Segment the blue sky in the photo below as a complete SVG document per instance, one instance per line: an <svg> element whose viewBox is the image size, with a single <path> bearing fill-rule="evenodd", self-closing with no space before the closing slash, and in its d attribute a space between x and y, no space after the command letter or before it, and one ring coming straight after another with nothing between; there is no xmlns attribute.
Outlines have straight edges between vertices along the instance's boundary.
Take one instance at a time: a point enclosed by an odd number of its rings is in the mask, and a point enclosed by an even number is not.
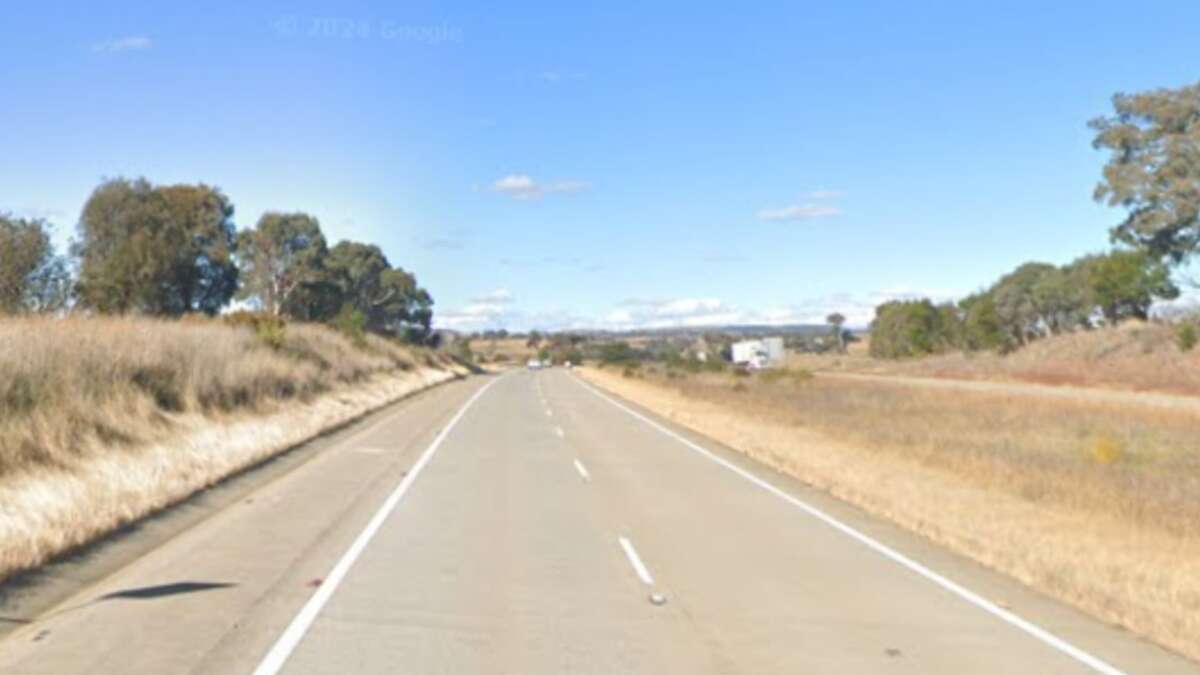
<svg viewBox="0 0 1200 675"><path fill-rule="evenodd" d="M1121 217L1089 198L1104 158L1091 148L1087 120L1109 110L1112 93L1191 83L1197 76L1199 3L1058 2L960 3L751 3L719 8L684 2L622 8L550 3L502 9L490 3L202 3L191 8L153 3L24 3L7 9L0 35L0 81L6 98L0 117L0 209L48 218L65 242L91 189L104 177L145 176L156 182L206 182L221 187L235 202L239 227L252 226L264 210L302 210L317 215L331 240L351 238L380 244L393 263L414 271L436 299L437 324L461 329L610 327L727 322L812 322L837 309L862 325L880 300L917 293L949 298L979 288L1026 259L1059 263L1107 246L1107 229Z"/></svg>

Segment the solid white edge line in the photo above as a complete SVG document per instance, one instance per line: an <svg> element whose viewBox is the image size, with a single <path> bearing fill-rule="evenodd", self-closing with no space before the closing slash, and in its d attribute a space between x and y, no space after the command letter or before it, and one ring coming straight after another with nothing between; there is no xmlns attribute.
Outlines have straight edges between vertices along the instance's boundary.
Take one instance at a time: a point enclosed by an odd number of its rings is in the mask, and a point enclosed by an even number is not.
<svg viewBox="0 0 1200 675"><path fill-rule="evenodd" d="M254 675L273 675L280 670L307 632L321 610L333 594L357 559L431 459L450 432L473 404L494 384L502 378L497 378L484 385L467 401L434 439L343 555L272 647L254 671Z"/></svg>
<svg viewBox="0 0 1200 675"><path fill-rule="evenodd" d="M1127 673L1054 635L1041 627L1003 608L934 571L760 478L608 396L589 383L572 376L580 384L597 396L734 473L900 565L1072 658L1105 675L1127 675Z"/></svg>
<svg viewBox="0 0 1200 675"><path fill-rule="evenodd" d="M630 563L634 569L637 575L644 584L651 586L655 583L649 571L640 558L629 539L623 537L618 537L618 541Z"/></svg>
<svg viewBox="0 0 1200 675"><path fill-rule="evenodd" d="M584 481L590 481L590 474L578 458L574 460L574 465L578 473L580 474Z"/></svg>

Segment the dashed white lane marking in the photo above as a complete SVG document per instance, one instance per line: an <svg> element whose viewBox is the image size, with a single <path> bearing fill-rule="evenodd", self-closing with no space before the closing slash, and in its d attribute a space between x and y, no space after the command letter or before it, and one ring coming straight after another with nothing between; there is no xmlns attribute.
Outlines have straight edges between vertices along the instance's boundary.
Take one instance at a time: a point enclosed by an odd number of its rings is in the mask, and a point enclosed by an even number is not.
<svg viewBox="0 0 1200 675"><path fill-rule="evenodd" d="M545 413L548 417L552 417L553 413L551 409L547 407L546 409L545 407Z"/></svg>
<svg viewBox="0 0 1200 675"><path fill-rule="evenodd" d="M850 537L870 549L1053 648L1104 675L1127 675L1124 671L1058 637L1050 632L968 589L801 500L677 433L608 396L589 384L573 376L576 381L587 390L637 419L753 484L790 504L803 512Z"/></svg>
<svg viewBox="0 0 1200 675"><path fill-rule="evenodd" d="M635 572L642 582L650 587L655 583L649 571L637 553L629 539L625 537L619 537L618 541Z"/></svg>
<svg viewBox="0 0 1200 675"><path fill-rule="evenodd" d="M554 430L556 435L561 438L565 438L565 434L564 430L560 427L556 426Z"/></svg>
<svg viewBox="0 0 1200 675"><path fill-rule="evenodd" d="M574 461L574 465L577 471L585 482L590 482L590 475L586 467L582 464L580 460L576 459Z"/></svg>
<svg viewBox="0 0 1200 675"><path fill-rule="evenodd" d="M279 672L293 651L303 638L323 607L332 596L350 569L442 444L448 435L468 410L488 389L502 378L497 378L484 385L463 405L422 454L414 465L361 532L269 651L255 670L253 675L274 675Z"/></svg>

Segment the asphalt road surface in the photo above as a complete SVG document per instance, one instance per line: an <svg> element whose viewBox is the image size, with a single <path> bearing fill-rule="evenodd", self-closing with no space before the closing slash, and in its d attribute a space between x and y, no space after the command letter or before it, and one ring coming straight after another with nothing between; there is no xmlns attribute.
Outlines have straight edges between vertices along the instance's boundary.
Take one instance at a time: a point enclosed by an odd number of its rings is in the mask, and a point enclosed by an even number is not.
<svg viewBox="0 0 1200 675"><path fill-rule="evenodd" d="M594 389L567 371L555 369L468 380L429 391L185 532L0 640L0 672L25 673L447 673L1181 673L1200 672L1196 665L1087 617Z"/></svg>

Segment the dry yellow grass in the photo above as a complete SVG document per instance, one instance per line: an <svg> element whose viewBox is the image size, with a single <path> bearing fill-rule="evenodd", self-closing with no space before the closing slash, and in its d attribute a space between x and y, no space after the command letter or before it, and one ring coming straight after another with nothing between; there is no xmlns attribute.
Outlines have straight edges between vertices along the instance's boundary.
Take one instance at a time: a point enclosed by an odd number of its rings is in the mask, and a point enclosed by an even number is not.
<svg viewBox="0 0 1200 675"><path fill-rule="evenodd" d="M593 369L587 373L597 383L767 463L1101 617L1196 658L1200 658L1200 452L1200 429L1194 412L1170 408L932 388L828 378L736 378L726 375L661 376L653 372L633 378Z"/></svg>
<svg viewBox="0 0 1200 675"><path fill-rule="evenodd" d="M904 361L874 360L867 355L865 342L855 343L847 354L795 354L788 358L791 365L817 371L835 371L939 377L961 379L993 379L1022 381L1055 385L1097 386L1138 391L1154 391L1200 396L1200 348L1184 353L1176 344L1172 325L1129 321L1115 328L1076 332L1039 340L1008 355L989 353L952 353Z"/></svg>
<svg viewBox="0 0 1200 675"><path fill-rule="evenodd" d="M272 347L247 328L235 328L216 321L173 322L144 319L8 319L0 321L0 543L0 577L30 567L176 501L270 455L408 393L456 375L458 369L442 357L370 336L360 345L325 327L289 324L279 347Z"/></svg>

